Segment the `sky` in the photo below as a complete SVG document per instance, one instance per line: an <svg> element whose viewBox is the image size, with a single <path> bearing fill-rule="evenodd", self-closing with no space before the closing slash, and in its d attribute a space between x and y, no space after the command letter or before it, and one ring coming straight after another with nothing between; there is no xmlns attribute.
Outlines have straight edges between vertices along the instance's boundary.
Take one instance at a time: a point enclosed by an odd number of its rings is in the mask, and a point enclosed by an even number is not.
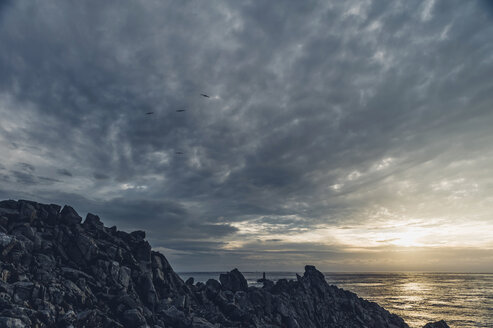
<svg viewBox="0 0 493 328"><path fill-rule="evenodd" d="M163 252L177 271L223 271L237 267L243 271L301 271L306 263L325 271L436 271L493 272L493 100L493 4L489 1L471 0L231 1L172 1L130 0L124 1L0 0L0 199L29 199L45 203L70 204L83 216L89 212L99 215L105 224L127 231L145 230L153 249Z"/></svg>

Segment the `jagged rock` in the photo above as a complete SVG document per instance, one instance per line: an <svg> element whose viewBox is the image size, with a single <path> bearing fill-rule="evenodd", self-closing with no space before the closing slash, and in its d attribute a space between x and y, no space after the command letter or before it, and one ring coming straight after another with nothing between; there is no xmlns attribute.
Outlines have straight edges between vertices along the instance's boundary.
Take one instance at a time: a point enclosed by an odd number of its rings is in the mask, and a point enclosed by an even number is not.
<svg viewBox="0 0 493 328"><path fill-rule="evenodd" d="M195 328L213 328L217 327L205 319L204 318L194 317L192 323L192 327Z"/></svg>
<svg viewBox="0 0 493 328"><path fill-rule="evenodd" d="M4 201L0 201L0 208L13 209L17 209L18 207L18 202L14 200L2 200Z"/></svg>
<svg viewBox="0 0 493 328"><path fill-rule="evenodd" d="M86 219L84 221L83 225L89 229L93 228L94 229L103 230L104 226L99 217L99 216L89 213L86 215Z"/></svg>
<svg viewBox="0 0 493 328"><path fill-rule="evenodd" d="M14 288L14 302L21 304L22 303L31 299L32 293L33 293L34 285L32 282L23 282L19 281L12 284Z"/></svg>
<svg viewBox="0 0 493 328"><path fill-rule="evenodd" d="M145 239L146 235L145 231L139 230L135 231L134 231L130 233L130 235L138 240L142 240Z"/></svg>
<svg viewBox="0 0 493 328"><path fill-rule="evenodd" d="M62 222L68 225L76 225L81 223L82 219L75 210L71 207L67 205L65 205L62 210L60 214L61 214L61 218Z"/></svg>
<svg viewBox="0 0 493 328"><path fill-rule="evenodd" d="M74 311L70 310L62 316L59 320L59 325L62 326L69 326L73 324L77 319L77 317Z"/></svg>
<svg viewBox="0 0 493 328"><path fill-rule="evenodd" d="M263 278L263 288L249 287L243 275L236 269L219 277L220 282L213 279L194 285L193 277L183 282L162 254L152 251L143 231L123 232L114 227L106 228L97 215L88 214L84 222L72 207L42 204L25 200L15 201L0 201L0 328L5 327L175 327L209 328L230 327L266 327L311 328L326 327L349 328L409 328L402 319L373 303L360 299L355 294L328 285L323 274L313 266L306 266L304 275L289 281L284 279L274 282ZM426 325L425 328L448 328L444 321Z"/></svg>
<svg viewBox="0 0 493 328"><path fill-rule="evenodd" d="M1 203L0 205L0 216L4 217L7 219L7 223L10 218L15 217L19 218L19 212L17 208L3 207Z"/></svg>
<svg viewBox="0 0 493 328"><path fill-rule="evenodd" d="M27 222L32 223L37 217L37 213L35 208L32 203L24 201L19 201L20 204L19 209L19 213L18 222Z"/></svg>
<svg viewBox="0 0 493 328"><path fill-rule="evenodd" d="M182 327L186 327L190 325L190 318L187 318L184 312L179 310L174 306L171 306L170 308L162 312L166 321L174 327L180 328Z"/></svg>
<svg viewBox="0 0 493 328"><path fill-rule="evenodd" d="M123 315L123 322L126 327L140 327L144 325L146 325L146 321L143 315L136 309L131 309L126 311L125 311Z"/></svg>
<svg viewBox="0 0 493 328"><path fill-rule="evenodd" d="M423 328L450 328L444 320L440 320L442 321L433 322L435 323L430 323L426 324Z"/></svg>
<svg viewBox="0 0 493 328"><path fill-rule="evenodd" d="M224 274L220 274L219 278L222 285L224 289L234 291L245 291L248 289L248 285L246 280L242 274L236 268L234 269L228 273Z"/></svg>

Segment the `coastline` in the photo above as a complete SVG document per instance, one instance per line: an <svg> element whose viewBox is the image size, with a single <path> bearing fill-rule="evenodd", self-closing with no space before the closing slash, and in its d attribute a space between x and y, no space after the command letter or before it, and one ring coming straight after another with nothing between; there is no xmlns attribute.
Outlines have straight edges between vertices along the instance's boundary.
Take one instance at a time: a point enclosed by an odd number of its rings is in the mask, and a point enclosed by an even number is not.
<svg viewBox="0 0 493 328"><path fill-rule="evenodd" d="M402 272L323 272L328 283L355 293L360 297L375 302L391 312L399 315L412 327L421 327L428 322L447 318L447 322L451 328L466 328L489 327L493 326L493 273L474 273ZM217 278L221 272L177 272L185 280L193 275L196 281L205 281L210 278ZM282 278L291 279L296 276L296 272L289 272L275 271L266 273L268 279L275 281ZM251 272L245 271L243 273L250 286L262 286L256 280L262 277L262 272Z"/></svg>
<svg viewBox="0 0 493 328"><path fill-rule="evenodd" d="M262 287L250 287L242 274L236 269L220 275L218 280L210 279L203 283L189 279L184 282L173 269L163 254L151 250L144 231L124 232L114 227L105 227L98 216L89 213L84 221L72 207L18 200L0 201L1 281L2 307L0 323L8 327L91 326L114 327L285 327L295 328L342 327L409 328L403 319L372 302L364 300L353 293L328 284L323 274L313 266L307 264L303 276L297 275L295 280L280 279L276 282L265 280ZM442 327L441 323L425 327Z"/></svg>

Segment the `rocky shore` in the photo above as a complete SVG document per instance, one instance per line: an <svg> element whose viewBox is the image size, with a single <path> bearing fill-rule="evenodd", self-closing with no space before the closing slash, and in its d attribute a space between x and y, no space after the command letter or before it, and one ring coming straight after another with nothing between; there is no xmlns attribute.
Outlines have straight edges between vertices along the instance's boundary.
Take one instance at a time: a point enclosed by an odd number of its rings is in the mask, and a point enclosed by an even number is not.
<svg viewBox="0 0 493 328"><path fill-rule="evenodd" d="M0 327L186 327L201 328L224 327L279 327L300 328L323 327L352 328L408 328L407 324L398 316L390 313L375 303L361 299L355 294L327 284L323 275L313 266L306 265L303 276L296 276L294 280L264 281L262 288L249 287L243 275L236 269L220 275L219 281L211 279L204 283L194 283L193 279L182 281L162 254L152 251L143 231L123 232L114 227L105 227L98 216L89 213L84 221L72 207L38 203L24 200L0 201ZM448 328L447 323L441 322L427 324L424 328Z"/></svg>

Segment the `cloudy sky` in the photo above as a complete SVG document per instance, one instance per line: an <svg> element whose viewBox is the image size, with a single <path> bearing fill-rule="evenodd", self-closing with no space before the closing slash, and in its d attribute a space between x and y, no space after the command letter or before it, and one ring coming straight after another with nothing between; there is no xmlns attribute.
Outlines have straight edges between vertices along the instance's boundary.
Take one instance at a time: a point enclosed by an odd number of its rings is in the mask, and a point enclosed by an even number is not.
<svg viewBox="0 0 493 328"><path fill-rule="evenodd" d="M163 251L177 271L244 270L300 270L309 262L326 271L426 270L441 271L493 271L493 5L487 0L314 1L66 1L62 0L0 1L0 199L26 199L74 206L82 216L89 212L99 214L107 225L116 225L123 230L145 229L154 248Z"/></svg>

